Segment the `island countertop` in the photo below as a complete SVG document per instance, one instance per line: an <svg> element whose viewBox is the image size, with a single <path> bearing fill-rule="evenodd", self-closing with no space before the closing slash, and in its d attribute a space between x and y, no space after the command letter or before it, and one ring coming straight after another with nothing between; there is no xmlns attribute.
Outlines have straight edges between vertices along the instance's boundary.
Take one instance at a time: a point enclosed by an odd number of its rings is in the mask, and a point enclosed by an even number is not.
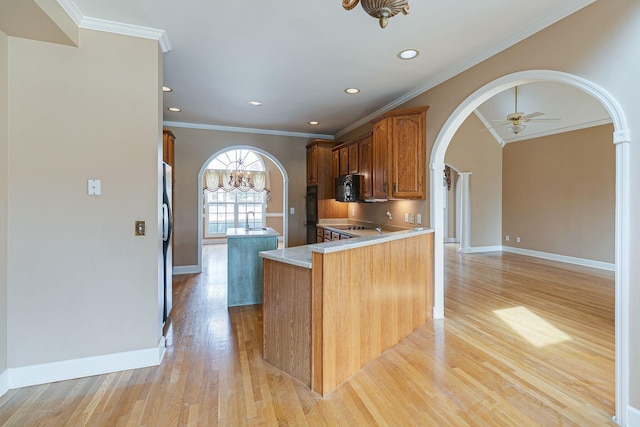
<svg viewBox="0 0 640 427"><path fill-rule="evenodd" d="M390 241L402 239L422 234L426 234L433 233L433 229L421 228L415 228L415 229L372 235L343 240L312 244L288 248L259 252L260 257L305 268L312 269L312 253L315 252L325 254L353 249Z"/></svg>
<svg viewBox="0 0 640 427"><path fill-rule="evenodd" d="M267 227L260 227L258 228L251 228L248 230L245 228L228 228L226 234L226 238L232 238L255 237L267 237L280 236L273 228Z"/></svg>

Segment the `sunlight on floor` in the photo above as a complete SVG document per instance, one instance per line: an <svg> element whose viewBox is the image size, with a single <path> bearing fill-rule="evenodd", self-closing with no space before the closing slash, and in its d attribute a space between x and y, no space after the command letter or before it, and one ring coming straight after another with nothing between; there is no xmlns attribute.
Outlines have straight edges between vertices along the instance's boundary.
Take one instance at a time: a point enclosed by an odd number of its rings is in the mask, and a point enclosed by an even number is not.
<svg viewBox="0 0 640 427"><path fill-rule="evenodd" d="M566 341L570 341L571 337L555 327L551 324L525 307L520 306L511 308L499 310L493 312L513 330L533 345L537 347L541 347Z"/></svg>

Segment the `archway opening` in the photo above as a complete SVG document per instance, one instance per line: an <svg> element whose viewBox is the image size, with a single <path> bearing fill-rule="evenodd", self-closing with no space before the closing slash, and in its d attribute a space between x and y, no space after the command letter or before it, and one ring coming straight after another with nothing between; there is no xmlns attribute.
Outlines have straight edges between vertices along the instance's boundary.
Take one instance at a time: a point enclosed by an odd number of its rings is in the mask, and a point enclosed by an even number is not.
<svg viewBox="0 0 640 427"><path fill-rule="evenodd" d="M499 93L516 86L528 83L544 81L564 83L580 89L600 102L610 115L614 127L613 142L616 146L615 258L615 339L616 355L615 359L616 403L616 420L623 425L625 421L629 390L628 382L629 368L628 339L629 321L628 305L629 283L629 229L630 225L629 212L629 148L630 138L626 119L623 111L615 99L603 89L589 81L566 73L544 70L530 70L507 75L483 86L464 100L454 111L445 123L436 139L430 160L430 193L431 225L434 229L435 241L441 243L444 235L443 200L443 188L440 174L445 166L445 153L457 130L468 116L483 103ZM436 244L434 248L434 318L444 318L444 249L442 244Z"/></svg>
<svg viewBox="0 0 640 427"><path fill-rule="evenodd" d="M288 247L288 216L286 210L288 203L288 174L280 161L270 153L260 148L249 146L231 146L220 150L211 155L203 164L198 175L198 198L199 202L197 215L198 227L198 271L202 271L202 246L205 241L206 229L209 220L205 216L207 193L205 181L207 170L211 170L210 166L219 170L238 170L238 160L244 163L243 167L250 173L252 167L254 171L268 173L268 178L258 186L262 189L269 183L269 195L263 194L264 202L268 207L263 212L263 217L258 218L263 225L272 226L281 234L280 243L283 247ZM225 207L219 216L216 211L215 215L226 225L234 223L239 220L243 220L242 211L246 217L247 210L238 209L236 200L227 202L236 204L235 212L231 207ZM222 175L218 179L226 181L209 185L225 186L229 187L228 178ZM211 238L221 237L222 233L214 225L214 232L217 231L217 236ZM231 194L235 191L227 187Z"/></svg>

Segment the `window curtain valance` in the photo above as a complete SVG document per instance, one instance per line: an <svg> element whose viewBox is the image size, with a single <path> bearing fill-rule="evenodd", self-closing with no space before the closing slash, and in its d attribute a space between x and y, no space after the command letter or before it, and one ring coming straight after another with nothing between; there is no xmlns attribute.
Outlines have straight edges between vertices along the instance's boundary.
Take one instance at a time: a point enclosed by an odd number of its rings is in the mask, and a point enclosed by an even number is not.
<svg viewBox="0 0 640 427"><path fill-rule="evenodd" d="M262 171L248 171L244 172L248 178L249 182L248 186L241 186L237 187L233 185L232 176L234 172L229 170L222 170L208 169L204 171L203 180L203 189L213 192L221 190L226 191L231 191L237 189L245 192L249 191L266 192L268 193L267 197L269 198L269 176L268 172Z"/></svg>

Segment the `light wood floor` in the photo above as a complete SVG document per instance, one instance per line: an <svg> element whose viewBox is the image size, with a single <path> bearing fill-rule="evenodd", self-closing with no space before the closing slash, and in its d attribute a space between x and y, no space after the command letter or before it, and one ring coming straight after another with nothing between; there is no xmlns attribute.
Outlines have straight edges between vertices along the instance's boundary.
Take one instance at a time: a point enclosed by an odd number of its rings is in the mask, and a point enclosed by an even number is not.
<svg viewBox="0 0 640 427"><path fill-rule="evenodd" d="M591 426L614 425L609 419L614 410L614 286L612 273L504 253L460 255L447 245L446 286L446 320L430 321L344 383L324 399L262 360L262 323L260 306L226 309L226 246L205 246L205 272L201 275L177 276L174 291L174 339L161 366L13 390L0 398L0 426L408 426Z"/></svg>

